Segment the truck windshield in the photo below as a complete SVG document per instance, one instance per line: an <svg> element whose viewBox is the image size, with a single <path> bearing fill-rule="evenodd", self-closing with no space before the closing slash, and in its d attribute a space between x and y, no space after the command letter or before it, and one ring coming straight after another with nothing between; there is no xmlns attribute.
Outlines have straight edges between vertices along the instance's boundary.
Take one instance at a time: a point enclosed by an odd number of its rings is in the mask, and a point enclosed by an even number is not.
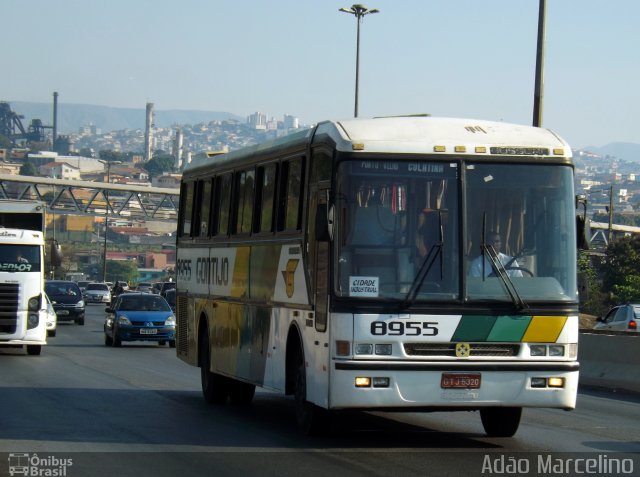
<svg viewBox="0 0 640 477"><path fill-rule="evenodd" d="M459 297L459 205L458 164L426 161L372 161L344 162L340 165L337 200L337 272L336 291L339 295L360 298L390 298L400 300L451 300Z"/></svg>
<svg viewBox="0 0 640 477"><path fill-rule="evenodd" d="M40 261L40 247L33 245L18 245L8 244L0 247L0 271L7 272L41 272Z"/></svg>

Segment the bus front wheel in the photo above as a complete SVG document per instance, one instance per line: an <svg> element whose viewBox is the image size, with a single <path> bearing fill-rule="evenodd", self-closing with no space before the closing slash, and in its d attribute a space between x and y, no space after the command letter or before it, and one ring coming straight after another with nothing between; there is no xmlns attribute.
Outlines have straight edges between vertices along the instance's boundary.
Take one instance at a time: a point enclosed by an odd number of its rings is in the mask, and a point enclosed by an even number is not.
<svg viewBox="0 0 640 477"><path fill-rule="evenodd" d="M301 431L306 435L319 435L327 432L330 424L329 417L329 412L307 401L306 396L306 371L304 361L301 357L296 368L295 385L295 403L297 423Z"/></svg>
<svg viewBox="0 0 640 477"><path fill-rule="evenodd" d="M512 437L518 430L522 412L522 408L515 408L505 407L503 408L488 408L480 410L481 420L486 433L490 437Z"/></svg>

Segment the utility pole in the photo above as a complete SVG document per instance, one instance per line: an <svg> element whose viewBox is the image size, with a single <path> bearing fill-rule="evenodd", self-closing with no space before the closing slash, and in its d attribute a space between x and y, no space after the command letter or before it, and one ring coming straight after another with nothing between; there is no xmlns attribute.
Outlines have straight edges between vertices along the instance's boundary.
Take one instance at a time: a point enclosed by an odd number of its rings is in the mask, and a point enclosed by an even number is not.
<svg viewBox="0 0 640 477"><path fill-rule="evenodd" d="M613 222L613 209L614 205L613 196L613 186L614 185L610 186L609 196L610 196L608 216L609 220L608 225L608 244L612 243L613 234L612 230Z"/></svg>

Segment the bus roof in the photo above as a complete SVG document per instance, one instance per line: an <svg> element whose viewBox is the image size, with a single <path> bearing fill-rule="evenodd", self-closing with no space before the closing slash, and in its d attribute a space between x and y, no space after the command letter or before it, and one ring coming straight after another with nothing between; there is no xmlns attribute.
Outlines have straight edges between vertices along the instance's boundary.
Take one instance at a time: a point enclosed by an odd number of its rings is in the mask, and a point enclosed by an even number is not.
<svg viewBox="0 0 640 477"><path fill-rule="evenodd" d="M220 168L233 165L237 161L256 155L276 155L284 151L304 150L312 142L327 140L333 143L338 151L351 152L421 154L464 155L501 155L552 156L570 158L572 154L570 147L563 139L548 129L508 123L473 119L447 118L424 116L401 116L367 119L353 119L321 122L314 128L292 134L224 154L195 160L184 169L187 173L204 166L208 167L215 163Z"/></svg>

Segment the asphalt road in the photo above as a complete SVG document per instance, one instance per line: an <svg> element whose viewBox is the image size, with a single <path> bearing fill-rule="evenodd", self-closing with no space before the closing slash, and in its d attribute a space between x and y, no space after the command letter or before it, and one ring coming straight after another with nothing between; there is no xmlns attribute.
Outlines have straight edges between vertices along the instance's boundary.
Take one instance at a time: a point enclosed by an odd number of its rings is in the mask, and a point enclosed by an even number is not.
<svg viewBox="0 0 640 477"><path fill-rule="evenodd" d="M612 465L633 465L633 474L640 475L640 399L592 392L580 392L576 411L525 409L520 429L514 438L486 438L477 413L379 414L354 413L342 416L336 434L317 438L301 436L295 426L293 400L258 390L252 407L208 406L200 396L199 369L186 365L175 356L175 350L153 344L124 343L122 348L105 347L102 329L104 305L89 305L86 326L62 323L41 356L28 356L20 350L0 350L0 475L9 475L10 467L27 453L30 465L43 475L88 476L300 476L328 475L343 476L507 475L516 470L516 474L547 475L578 475L581 469L567 459L583 458L596 459L604 475L620 475Z"/></svg>

